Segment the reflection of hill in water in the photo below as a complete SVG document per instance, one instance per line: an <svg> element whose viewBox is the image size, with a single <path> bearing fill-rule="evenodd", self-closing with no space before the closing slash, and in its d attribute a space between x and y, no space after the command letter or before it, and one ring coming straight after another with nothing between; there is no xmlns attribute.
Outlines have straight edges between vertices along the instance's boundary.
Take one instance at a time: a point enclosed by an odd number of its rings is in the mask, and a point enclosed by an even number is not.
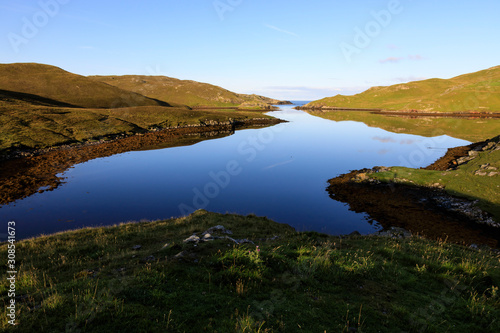
<svg viewBox="0 0 500 333"><path fill-rule="evenodd" d="M500 119L478 119L442 117L414 117L389 115L380 115L367 112L359 112L333 111L321 112L307 111L311 114L319 117L336 121L357 121L362 122L371 127L377 127L391 132L400 133L412 134L430 137L444 135L475 142L476 141L482 141L500 134Z"/></svg>

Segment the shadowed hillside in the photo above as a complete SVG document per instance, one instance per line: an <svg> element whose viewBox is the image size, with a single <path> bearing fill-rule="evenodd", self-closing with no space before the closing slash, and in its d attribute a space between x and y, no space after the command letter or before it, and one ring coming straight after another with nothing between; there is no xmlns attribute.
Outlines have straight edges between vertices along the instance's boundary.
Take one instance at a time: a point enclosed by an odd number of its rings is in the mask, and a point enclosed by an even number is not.
<svg viewBox="0 0 500 333"><path fill-rule="evenodd" d="M303 107L315 108L328 107L363 108L380 108L390 110L416 110L436 112L488 111L500 111L500 65L488 69L447 79L431 79L381 87L373 87L362 93L351 96L338 95L311 102Z"/></svg>
<svg viewBox="0 0 500 333"><path fill-rule="evenodd" d="M259 106L265 106L275 104L284 104L284 102L277 100L257 95L252 95L238 94L214 85L188 80L181 80L164 76L149 76L128 75L124 76L92 76L88 77L97 81L102 82L127 90L142 94L142 95L172 103L177 103L192 106L239 106L243 104L244 107Z"/></svg>
<svg viewBox="0 0 500 333"><path fill-rule="evenodd" d="M141 106L169 106L168 103L156 100L100 82L76 74L70 73L54 66L31 63L18 63L14 64L0 64L0 90L4 90L40 96L40 97L79 107L90 108L111 108Z"/></svg>

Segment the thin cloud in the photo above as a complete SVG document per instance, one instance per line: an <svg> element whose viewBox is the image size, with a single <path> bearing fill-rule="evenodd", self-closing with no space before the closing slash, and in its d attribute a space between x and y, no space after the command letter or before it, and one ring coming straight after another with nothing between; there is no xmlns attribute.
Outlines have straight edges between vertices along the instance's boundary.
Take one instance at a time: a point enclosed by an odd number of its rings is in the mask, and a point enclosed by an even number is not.
<svg viewBox="0 0 500 333"><path fill-rule="evenodd" d="M386 63L397 63L405 58L399 57L390 57L386 58L378 61L383 64Z"/></svg>
<svg viewBox="0 0 500 333"><path fill-rule="evenodd" d="M392 56L384 59L378 61L383 64L388 63L398 63L403 60L420 61L426 59L422 56L417 54L418 55L410 55L406 57L396 57Z"/></svg>
<svg viewBox="0 0 500 333"><path fill-rule="evenodd" d="M372 138L374 139L372 140L374 140L384 143L396 143L397 141L391 137L382 137L376 136Z"/></svg>
<svg viewBox="0 0 500 333"><path fill-rule="evenodd" d="M420 61L418 60L422 60L425 58L420 55L410 55L407 57L411 60Z"/></svg>
<svg viewBox="0 0 500 333"><path fill-rule="evenodd" d="M391 49L399 49L399 47L393 44L390 44L386 46L388 47L386 48Z"/></svg>
<svg viewBox="0 0 500 333"><path fill-rule="evenodd" d="M299 37L300 36L294 33L277 27L272 25L266 24L263 25L266 26L268 28L275 30L279 32L285 33L291 35L295 37Z"/></svg>

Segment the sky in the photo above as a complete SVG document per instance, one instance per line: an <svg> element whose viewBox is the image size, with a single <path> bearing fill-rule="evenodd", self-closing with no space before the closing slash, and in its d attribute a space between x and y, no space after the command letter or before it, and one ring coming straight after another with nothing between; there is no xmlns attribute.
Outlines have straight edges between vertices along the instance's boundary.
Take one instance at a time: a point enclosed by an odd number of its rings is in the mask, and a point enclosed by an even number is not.
<svg viewBox="0 0 500 333"><path fill-rule="evenodd" d="M334 95L359 93L373 86L387 85L429 78L448 78L500 65L500 19L500 0L458 0L452 1L420 0L213 0L98 0L0 0L0 63L33 62L54 65L79 75L162 75L214 84L238 93L254 93L280 99L297 100L313 100Z"/></svg>

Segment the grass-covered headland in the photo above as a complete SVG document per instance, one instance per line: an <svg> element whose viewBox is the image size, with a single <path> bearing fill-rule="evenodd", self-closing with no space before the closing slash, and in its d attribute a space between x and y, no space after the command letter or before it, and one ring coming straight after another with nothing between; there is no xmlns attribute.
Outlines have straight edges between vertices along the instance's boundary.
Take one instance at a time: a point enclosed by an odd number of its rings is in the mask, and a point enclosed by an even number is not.
<svg viewBox="0 0 500 333"><path fill-rule="evenodd" d="M490 250L480 250L413 237L399 239L371 236L338 237L309 232L297 232L289 226L251 215L247 217L198 211L188 217L155 222L133 223L103 228L89 228L16 242L16 326L8 325L5 307L2 313L1 330L16 332L325 332L497 332L500 328L500 275L499 254ZM7 292L9 288L6 273L1 272L1 291L4 308L10 301ZM183 242L194 233L211 240ZM7 258L7 243L0 246L1 258ZM225 226L224 230L208 229L219 225ZM213 233L208 236L201 234L207 230Z"/></svg>

